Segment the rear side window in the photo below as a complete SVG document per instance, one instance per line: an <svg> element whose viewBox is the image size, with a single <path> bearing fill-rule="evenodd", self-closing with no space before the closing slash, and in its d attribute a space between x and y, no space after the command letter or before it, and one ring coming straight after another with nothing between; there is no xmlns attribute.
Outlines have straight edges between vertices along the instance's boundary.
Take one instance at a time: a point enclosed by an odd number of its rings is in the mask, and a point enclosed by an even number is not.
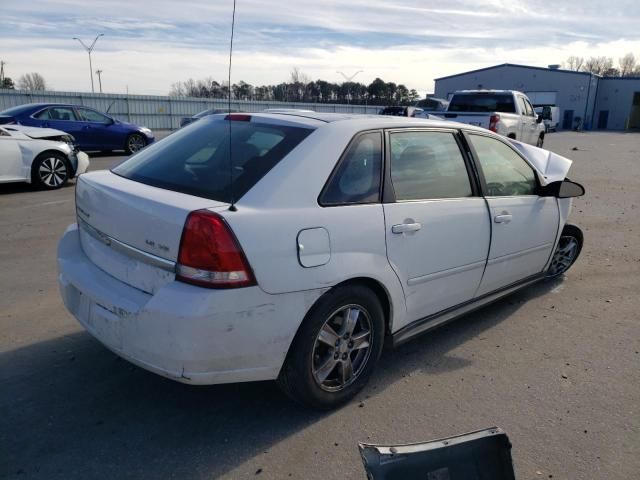
<svg viewBox="0 0 640 480"><path fill-rule="evenodd" d="M73 109L66 107L51 107L37 114L36 117L38 119L47 120L72 121L76 121L77 119L76 115Z"/></svg>
<svg viewBox="0 0 640 480"><path fill-rule="evenodd" d="M319 203L324 206L351 204L376 203L380 201L380 189L382 162L382 132L370 132L358 136L354 139L341 159L339 164L320 196Z"/></svg>
<svg viewBox="0 0 640 480"><path fill-rule="evenodd" d="M479 94L454 94L447 111L454 112L491 112L512 113L516 112L513 96L512 94L503 94L483 93Z"/></svg>
<svg viewBox="0 0 640 480"><path fill-rule="evenodd" d="M170 190L229 203L243 196L280 161L311 133L313 129L295 126L243 121L230 121L213 117L206 117L187 128L180 130L163 140L148 147L113 169L113 173L138 182Z"/></svg>
<svg viewBox="0 0 640 480"><path fill-rule="evenodd" d="M463 157L452 133L444 132L400 132L390 134L391 162L391 177L397 201L468 197L472 195L471 185Z"/></svg>

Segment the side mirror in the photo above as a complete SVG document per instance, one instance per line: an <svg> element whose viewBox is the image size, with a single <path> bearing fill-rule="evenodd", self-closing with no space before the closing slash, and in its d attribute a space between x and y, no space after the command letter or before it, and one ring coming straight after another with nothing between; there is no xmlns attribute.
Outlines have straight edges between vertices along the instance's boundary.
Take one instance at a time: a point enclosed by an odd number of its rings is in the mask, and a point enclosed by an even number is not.
<svg viewBox="0 0 640 480"><path fill-rule="evenodd" d="M543 116L542 114L538 114L536 121L537 123L541 123L543 120Z"/></svg>
<svg viewBox="0 0 640 480"><path fill-rule="evenodd" d="M557 198L571 198L583 196L585 193L584 187L578 183L566 179L562 181L553 182L544 187L541 196L554 196Z"/></svg>

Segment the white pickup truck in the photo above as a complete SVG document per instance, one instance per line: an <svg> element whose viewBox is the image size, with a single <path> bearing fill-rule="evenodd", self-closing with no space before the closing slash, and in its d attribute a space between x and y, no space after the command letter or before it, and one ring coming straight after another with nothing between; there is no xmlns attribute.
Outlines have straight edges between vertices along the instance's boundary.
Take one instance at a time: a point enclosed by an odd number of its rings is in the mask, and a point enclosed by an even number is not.
<svg viewBox="0 0 640 480"><path fill-rule="evenodd" d="M447 111L440 115L450 120L486 128L499 134L533 145L542 147L544 141L545 129L541 116L536 115L533 107L526 95L518 91L504 90L463 90L454 92Z"/></svg>

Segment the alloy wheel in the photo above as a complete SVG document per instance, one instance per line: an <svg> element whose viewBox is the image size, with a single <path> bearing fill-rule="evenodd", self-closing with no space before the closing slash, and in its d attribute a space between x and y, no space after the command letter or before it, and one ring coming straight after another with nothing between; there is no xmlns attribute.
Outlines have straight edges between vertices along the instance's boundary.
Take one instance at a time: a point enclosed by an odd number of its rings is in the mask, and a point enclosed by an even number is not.
<svg viewBox="0 0 640 480"><path fill-rule="evenodd" d="M558 245L554 254L552 260L548 273L548 276L553 277L561 275L569 269L576 257L579 250L579 242L574 236L562 236L559 241Z"/></svg>
<svg viewBox="0 0 640 480"><path fill-rule="evenodd" d="M146 146L146 142L142 136L138 134L134 134L129 137L127 145L129 150L134 153L140 150Z"/></svg>
<svg viewBox="0 0 640 480"><path fill-rule="evenodd" d="M53 188L58 187L66 181L67 177L67 168L64 162L60 158L54 157L49 157L42 161L38 170L39 177L43 184Z"/></svg>
<svg viewBox="0 0 640 480"><path fill-rule="evenodd" d="M312 371L315 382L324 390L330 392L336 392L342 390L355 382L367 365L372 349L372 323L370 315L361 305L348 305L342 307L330 315L321 328L316 338L312 353Z"/></svg>

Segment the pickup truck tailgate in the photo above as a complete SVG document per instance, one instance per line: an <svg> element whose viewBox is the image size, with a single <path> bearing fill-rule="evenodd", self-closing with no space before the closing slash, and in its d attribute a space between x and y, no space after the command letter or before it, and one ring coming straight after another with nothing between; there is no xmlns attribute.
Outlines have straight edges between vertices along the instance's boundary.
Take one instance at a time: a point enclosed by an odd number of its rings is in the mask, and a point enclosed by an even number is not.
<svg viewBox="0 0 640 480"><path fill-rule="evenodd" d="M484 128L489 128L490 118L490 114L484 113L451 113L449 112L444 114L444 117L448 120L454 121L470 125L477 126Z"/></svg>

